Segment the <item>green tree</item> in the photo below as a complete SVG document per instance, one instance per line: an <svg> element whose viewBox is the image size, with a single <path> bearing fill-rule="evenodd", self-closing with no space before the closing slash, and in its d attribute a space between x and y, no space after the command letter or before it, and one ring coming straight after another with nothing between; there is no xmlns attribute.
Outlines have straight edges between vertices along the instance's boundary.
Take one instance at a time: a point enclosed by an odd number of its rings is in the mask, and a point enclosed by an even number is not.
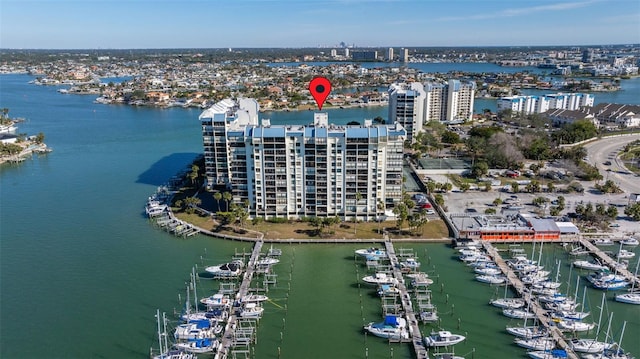
<svg viewBox="0 0 640 359"><path fill-rule="evenodd" d="M218 211L222 210L220 208L220 201L222 198L223 197L221 192L215 192L213 195L214 199L217 201L218 209L217 207Z"/></svg>
<svg viewBox="0 0 640 359"><path fill-rule="evenodd" d="M231 193L229 192L224 192L222 195L222 197L226 203L226 210L229 211L229 203L232 199L233 197Z"/></svg>
<svg viewBox="0 0 640 359"><path fill-rule="evenodd" d="M478 161L472 165L471 170L470 168L471 176L474 178L480 178L488 174L489 168L487 162L483 161Z"/></svg>
<svg viewBox="0 0 640 359"><path fill-rule="evenodd" d="M199 167L195 164L194 163L191 167L191 171L189 174L190 181L192 185L195 183L197 183L197 181L199 174Z"/></svg>
<svg viewBox="0 0 640 359"><path fill-rule="evenodd" d="M460 137L456 132L450 131L445 131L442 135L440 140L444 143L452 144L459 143L460 141Z"/></svg>
<svg viewBox="0 0 640 359"><path fill-rule="evenodd" d="M44 143L45 136L43 132L39 132L36 136L35 138L35 142L36 144L40 144Z"/></svg>
<svg viewBox="0 0 640 359"><path fill-rule="evenodd" d="M640 221L640 202L636 202L636 203L628 205L625 209L624 212L626 215L630 216L632 220L636 221Z"/></svg>
<svg viewBox="0 0 640 359"><path fill-rule="evenodd" d="M470 188L470 184L467 182L462 182L459 187L462 192L467 192Z"/></svg>

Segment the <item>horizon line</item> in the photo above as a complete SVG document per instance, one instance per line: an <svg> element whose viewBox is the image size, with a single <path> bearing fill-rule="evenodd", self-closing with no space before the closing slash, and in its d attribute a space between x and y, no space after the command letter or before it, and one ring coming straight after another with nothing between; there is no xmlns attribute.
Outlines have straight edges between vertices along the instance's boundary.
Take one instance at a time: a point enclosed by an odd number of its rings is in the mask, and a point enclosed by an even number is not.
<svg viewBox="0 0 640 359"><path fill-rule="evenodd" d="M0 47L0 51L25 51L29 50L38 51L65 51L90 50L94 51L99 50L105 51L114 50L122 50L126 51L131 50L215 50L254 49L351 49L365 49L388 48L403 48L407 49L414 48L418 49L427 48L528 48L563 47L598 47L621 46L629 47L640 46L640 43L611 43L609 44L576 44L554 45L462 45L440 46L407 46L399 45L393 46L389 45L371 46L342 47L336 46L312 46L290 47L148 47L130 48L126 47L120 48L54 48L4 48Z"/></svg>

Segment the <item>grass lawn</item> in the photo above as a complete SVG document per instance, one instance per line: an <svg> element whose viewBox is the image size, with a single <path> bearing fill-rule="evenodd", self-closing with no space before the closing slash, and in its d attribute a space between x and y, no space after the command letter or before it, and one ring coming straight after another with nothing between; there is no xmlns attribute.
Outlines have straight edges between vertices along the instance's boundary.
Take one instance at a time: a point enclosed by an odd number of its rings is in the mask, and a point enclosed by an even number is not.
<svg viewBox="0 0 640 359"><path fill-rule="evenodd" d="M355 224L348 221L325 229L322 237L318 236L316 229L306 222L292 221L288 223L276 223L264 222L254 225L249 223L244 227L249 231L263 232L265 239L312 239L382 239L383 235L378 233L378 228L387 230L390 238L394 239L403 238L423 238L436 239L448 237L448 229L442 220L429 221L420 233L413 235L407 231L397 232L394 221L381 222L380 224L373 222L362 222ZM201 215L196 213L190 214L183 212L173 212L176 217L201 228L218 233L237 236L253 237L252 232L242 233L230 227L220 228L210 217Z"/></svg>

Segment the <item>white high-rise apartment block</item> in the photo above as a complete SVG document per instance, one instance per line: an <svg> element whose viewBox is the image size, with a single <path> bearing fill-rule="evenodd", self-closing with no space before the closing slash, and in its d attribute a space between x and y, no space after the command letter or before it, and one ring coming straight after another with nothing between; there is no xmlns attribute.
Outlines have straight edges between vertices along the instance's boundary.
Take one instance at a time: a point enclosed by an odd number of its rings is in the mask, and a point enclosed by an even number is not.
<svg viewBox="0 0 640 359"><path fill-rule="evenodd" d="M458 80L449 80L447 86L446 117L445 121L454 121L458 120L465 121L471 121L473 118L474 98L476 86L475 82L471 81L467 81L463 82Z"/></svg>
<svg viewBox="0 0 640 359"><path fill-rule="evenodd" d="M498 111L509 109L515 112L521 112L526 114L537 113L542 113L554 109L577 110L583 107L593 107L594 103L594 97L592 94L578 93L558 93L539 96L532 95L528 96L516 96L502 97L497 100L497 107Z"/></svg>
<svg viewBox="0 0 640 359"><path fill-rule="evenodd" d="M400 57L400 61L403 62L408 62L409 60L409 50L405 48L402 48L401 50Z"/></svg>
<svg viewBox="0 0 640 359"><path fill-rule="evenodd" d="M388 117L391 123L398 123L403 126L407 134L407 140L413 142L414 137L423 129L424 111L424 103L426 96L423 85L417 82L409 84L392 84L388 90L389 96L389 105L388 109L389 113Z"/></svg>
<svg viewBox="0 0 640 359"><path fill-rule="evenodd" d="M389 48L387 52L387 61L393 61L394 59L394 50L393 48Z"/></svg>
<svg viewBox="0 0 640 359"><path fill-rule="evenodd" d="M370 120L366 120L364 126L345 126L329 125L327 113L314 113L314 124L310 126L296 125L274 126L264 119L262 125L257 124L257 101L249 99L242 99L237 102L230 100L223 100L203 112L199 118L202 125L205 162L208 186L223 185L230 189L236 202L248 200L251 215L267 218L275 217L296 218L311 216L338 216L345 220L355 218L366 220L379 219L383 216L393 216L392 210L402 199L402 170L403 148L406 132L400 124L373 126Z"/></svg>
<svg viewBox="0 0 640 359"><path fill-rule="evenodd" d="M463 81L451 79L447 83L431 82L425 84L426 99L425 103L425 123L432 121L446 122L459 121L472 121L474 100L476 86L474 81Z"/></svg>
<svg viewBox="0 0 640 359"><path fill-rule="evenodd" d="M448 122L457 121L471 121L473 114L474 98L476 86L474 81L461 81L452 79L445 83L437 82L402 84L392 84L389 89L389 122L399 122L407 131L407 139L412 141L428 121Z"/></svg>

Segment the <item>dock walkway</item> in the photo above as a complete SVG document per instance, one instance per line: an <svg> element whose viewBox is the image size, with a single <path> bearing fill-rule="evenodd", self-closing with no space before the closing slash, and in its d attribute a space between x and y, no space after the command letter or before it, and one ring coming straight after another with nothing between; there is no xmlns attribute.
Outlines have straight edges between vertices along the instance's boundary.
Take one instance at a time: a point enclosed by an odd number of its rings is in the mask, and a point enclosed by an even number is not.
<svg viewBox="0 0 640 359"><path fill-rule="evenodd" d="M256 241L250 258L245 270L241 284L238 293L236 297L237 299L242 298L247 295L251 282L256 271L256 263L259 258L264 241ZM238 323L238 317L234 312L229 317L222 336L220 339L220 343L216 352L215 358L220 359L227 358L230 350L234 343L234 333Z"/></svg>
<svg viewBox="0 0 640 359"><path fill-rule="evenodd" d="M399 263L392 243L389 239L385 241L385 246L393 273L394 278L397 280L398 284L397 286L400 291L402 305L410 332L417 359L429 359L428 352L424 344L423 338L421 334L417 319L413 309L407 287L405 285L403 276L399 268Z"/></svg>
<svg viewBox="0 0 640 359"><path fill-rule="evenodd" d="M627 281L631 284L635 283L634 287L636 288L640 286L640 281L638 277L637 277L627 269L616 266L618 262L612 258L594 244L588 240L581 236L578 241L582 246L588 250L594 256L598 258L601 263L606 265L613 271L620 275L624 276Z"/></svg>
<svg viewBox="0 0 640 359"><path fill-rule="evenodd" d="M567 352L567 357L571 359L579 359L578 355L572 350L566 341L562 332L554 325L552 325L551 320L547 315L547 311L541 307L537 301L533 300L532 296L524 284L515 273L502 258L498 251L490 243L483 241L482 245L485 250L497 265L506 277L508 282L518 293L525 301L528 307L536 316L538 320L549 332L559 347Z"/></svg>

